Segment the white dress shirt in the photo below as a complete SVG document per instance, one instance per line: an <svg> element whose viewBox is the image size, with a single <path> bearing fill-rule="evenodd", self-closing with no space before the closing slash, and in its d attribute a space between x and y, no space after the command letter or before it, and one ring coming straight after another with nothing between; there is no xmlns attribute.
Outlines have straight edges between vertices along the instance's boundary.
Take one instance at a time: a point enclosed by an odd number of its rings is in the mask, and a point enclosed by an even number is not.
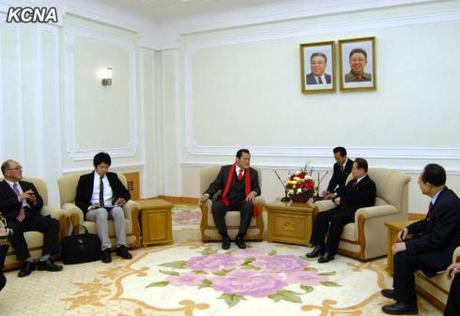
<svg viewBox="0 0 460 316"><path fill-rule="evenodd" d="M112 198L113 196L113 192L111 188L110 184L106 175L102 178L103 186L103 190L104 206L109 206L107 207L113 206ZM93 204L99 203L100 181L100 177L95 171L94 175L94 179L93 192L90 203Z"/></svg>

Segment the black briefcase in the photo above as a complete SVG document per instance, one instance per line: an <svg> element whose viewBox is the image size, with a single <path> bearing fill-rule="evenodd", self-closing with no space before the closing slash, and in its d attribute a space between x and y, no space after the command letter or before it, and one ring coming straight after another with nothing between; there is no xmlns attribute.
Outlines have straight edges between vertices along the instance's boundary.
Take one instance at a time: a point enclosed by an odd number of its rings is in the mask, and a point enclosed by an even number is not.
<svg viewBox="0 0 460 316"><path fill-rule="evenodd" d="M79 225L79 226L84 228L85 233L66 237L62 240L62 260L64 264L72 264L95 261L101 259L101 243L99 237L95 234L90 234L85 226Z"/></svg>

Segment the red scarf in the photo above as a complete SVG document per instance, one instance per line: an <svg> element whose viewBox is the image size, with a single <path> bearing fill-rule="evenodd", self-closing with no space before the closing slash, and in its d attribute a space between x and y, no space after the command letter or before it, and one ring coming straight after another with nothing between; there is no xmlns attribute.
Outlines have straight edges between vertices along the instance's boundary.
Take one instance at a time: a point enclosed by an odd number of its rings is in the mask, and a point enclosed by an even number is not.
<svg viewBox="0 0 460 316"><path fill-rule="evenodd" d="M225 206L229 206L230 202L227 197L228 194L232 183L234 174L235 174L236 164L232 164L234 165L231 165L222 196L222 200ZM251 192L251 180L250 169L248 168L249 169L245 169L244 175L245 187L245 192L246 198ZM253 217L257 217L259 215L259 211L256 205L254 203L253 207L253 211L252 213Z"/></svg>

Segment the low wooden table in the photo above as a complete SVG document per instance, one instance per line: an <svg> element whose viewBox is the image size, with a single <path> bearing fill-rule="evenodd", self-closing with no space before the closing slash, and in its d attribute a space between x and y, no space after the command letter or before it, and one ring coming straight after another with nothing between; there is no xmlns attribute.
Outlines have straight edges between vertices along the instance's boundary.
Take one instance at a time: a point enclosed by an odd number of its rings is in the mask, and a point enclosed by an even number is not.
<svg viewBox="0 0 460 316"><path fill-rule="evenodd" d="M136 201L140 204L141 210L141 233L142 237L141 242L142 246L157 244L172 244L172 218L171 211L173 204L161 199L149 199L147 200L142 200Z"/></svg>
<svg viewBox="0 0 460 316"><path fill-rule="evenodd" d="M407 220L403 221L398 221L386 222L385 225L387 228L387 265L386 270L391 274L393 274L393 260L392 245L396 242L398 241L398 234L399 232L410 224L414 222L413 220Z"/></svg>
<svg viewBox="0 0 460 316"><path fill-rule="evenodd" d="M281 202L279 198L276 201L265 205L268 221L268 242L278 242L305 245L309 245L313 222L318 211L317 207L311 205L306 203Z"/></svg>

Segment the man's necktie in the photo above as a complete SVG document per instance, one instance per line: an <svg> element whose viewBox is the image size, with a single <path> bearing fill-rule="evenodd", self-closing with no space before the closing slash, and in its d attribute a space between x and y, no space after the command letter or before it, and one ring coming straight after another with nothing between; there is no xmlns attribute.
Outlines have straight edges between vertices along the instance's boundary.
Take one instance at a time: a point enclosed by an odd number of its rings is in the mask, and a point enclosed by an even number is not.
<svg viewBox="0 0 460 316"><path fill-rule="evenodd" d="M323 82L321 78L322 77L318 77L318 82L319 84L323 84Z"/></svg>
<svg viewBox="0 0 460 316"><path fill-rule="evenodd" d="M19 222L22 222L25 218L25 210L23 206L22 205L22 200L21 202L21 208L16 218ZM16 183L13 184L13 189L16 194L19 200L20 192L18 188L18 184Z"/></svg>
<svg viewBox="0 0 460 316"><path fill-rule="evenodd" d="M357 185L358 181L355 179L353 179L352 182L352 187L355 187Z"/></svg>
<svg viewBox="0 0 460 316"><path fill-rule="evenodd" d="M238 180L241 181L243 177L243 169L240 169L238 173Z"/></svg>
<svg viewBox="0 0 460 316"><path fill-rule="evenodd" d="M432 212L433 204L434 203L430 202L428 210L428 212L427 216L430 216Z"/></svg>
<svg viewBox="0 0 460 316"><path fill-rule="evenodd" d="M100 185L99 190L100 188L99 195L99 206L102 207L104 206L104 190L103 181L103 177L100 177Z"/></svg>
<svg viewBox="0 0 460 316"><path fill-rule="evenodd" d="M344 170L344 166L342 164L340 167L341 169L342 174Z"/></svg>

